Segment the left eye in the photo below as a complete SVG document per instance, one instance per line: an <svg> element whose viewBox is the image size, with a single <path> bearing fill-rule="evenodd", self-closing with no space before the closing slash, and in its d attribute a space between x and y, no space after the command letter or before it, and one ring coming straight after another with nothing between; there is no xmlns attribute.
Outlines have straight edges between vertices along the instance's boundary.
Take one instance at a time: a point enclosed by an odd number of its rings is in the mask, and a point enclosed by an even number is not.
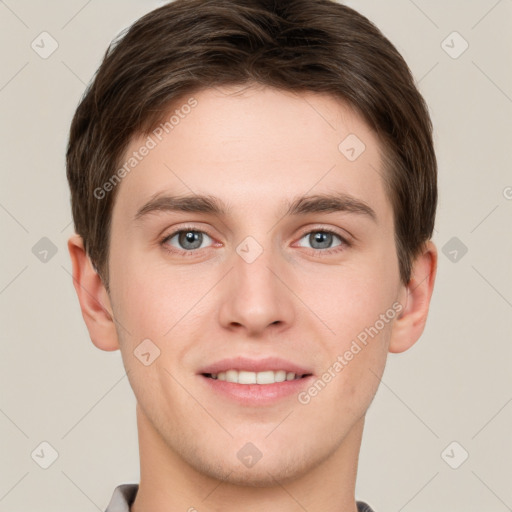
<svg viewBox="0 0 512 512"><path fill-rule="evenodd" d="M333 232L326 230L316 230L305 234L302 239L306 238L309 243L313 245L312 249L318 250L319 249L329 249L332 247L333 237L339 238L340 243L336 245L343 245L344 241L342 237Z"/></svg>

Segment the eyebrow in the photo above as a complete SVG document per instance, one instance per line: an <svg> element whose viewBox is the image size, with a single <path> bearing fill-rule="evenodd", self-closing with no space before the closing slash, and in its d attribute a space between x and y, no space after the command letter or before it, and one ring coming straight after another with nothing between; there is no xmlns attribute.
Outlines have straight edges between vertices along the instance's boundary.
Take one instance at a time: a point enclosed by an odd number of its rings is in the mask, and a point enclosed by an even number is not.
<svg viewBox="0 0 512 512"><path fill-rule="evenodd" d="M291 201L285 201L285 207L288 207L283 216L300 216L315 213L325 213L346 212L366 215L376 223L377 217L375 212L366 202L344 193L329 193L304 196L299 197ZM230 209L225 203L215 196L201 195L173 196L169 195L156 195L143 205L137 212L134 219L138 220L151 213L162 212L173 212L204 213L222 217L226 216Z"/></svg>

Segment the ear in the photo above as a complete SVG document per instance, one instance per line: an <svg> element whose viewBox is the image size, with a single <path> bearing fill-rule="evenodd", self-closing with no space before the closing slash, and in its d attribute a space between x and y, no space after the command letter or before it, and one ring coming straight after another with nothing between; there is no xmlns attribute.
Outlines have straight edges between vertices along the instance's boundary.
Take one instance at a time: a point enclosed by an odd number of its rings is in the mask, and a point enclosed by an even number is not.
<svg viewBox="0 0 512 512"><path fill-rule="evenodd" d="M411 278L408 284L403 286L400 293L400 303L404 304L404 308L395 321L389 346L389 352L400 353L410 348L420 337L424 329L427 317L437 269L437 250L433 242L429 241L422 252L414 261L412 267Z"/></svg>
<svg viewBox="0 0 512 512"><path fill-rule="evenodd" d="M73 268L73 283L79 300L81 311L92 341L96 347L106 351L111 351L120 349L109 297L105 287L99 275L94 268L85 250L82 238L75 234L68 239L68 246Z"/></svg>

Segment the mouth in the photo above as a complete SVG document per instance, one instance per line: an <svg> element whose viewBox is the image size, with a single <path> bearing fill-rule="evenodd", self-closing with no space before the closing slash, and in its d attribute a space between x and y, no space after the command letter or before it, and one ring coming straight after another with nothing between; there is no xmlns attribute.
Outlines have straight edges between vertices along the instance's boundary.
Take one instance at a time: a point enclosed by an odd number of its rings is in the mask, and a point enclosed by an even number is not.
<svg viewBox="0 0 512 512"><path fill-rule="evenodd" d="M208 378L216 380L239 384L246 385L256 384L261 385L266 385L302 379L311 375L310 373L301 374L297 374L294 372L283 370L266 370L257 372L246 370L229 369L218 373L203 373L202 375Z"/></svg>
<svg viewBox="0 0 512 512"><path fill-rule="evenodd" d="M198 374L207 386L208 392L225 400L233 401L244 406L259 406L270 405L282 399L293 397L310 384L313 379L313 372L309 369L281 358L270 357L258 360L244 357L238 357L221 360L201 369Z"/></svg>

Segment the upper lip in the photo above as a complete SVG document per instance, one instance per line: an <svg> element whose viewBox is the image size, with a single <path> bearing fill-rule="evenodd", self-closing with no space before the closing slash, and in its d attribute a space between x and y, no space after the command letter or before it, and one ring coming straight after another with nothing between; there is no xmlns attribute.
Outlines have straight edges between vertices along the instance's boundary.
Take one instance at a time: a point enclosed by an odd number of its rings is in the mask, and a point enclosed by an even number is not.
<svg viewBox="0 0 512 512"><path fill-rule="evenodd" d="M199 374L217 374L232 369L259 372L271 370L277 371L282 370L295 373L297 375L303 375L313 373L308 369L300 366L290 361L276 357L269 357L261 359L254 359L241 356L237 357L223 359L206 366L199 370Z"/></svg>

